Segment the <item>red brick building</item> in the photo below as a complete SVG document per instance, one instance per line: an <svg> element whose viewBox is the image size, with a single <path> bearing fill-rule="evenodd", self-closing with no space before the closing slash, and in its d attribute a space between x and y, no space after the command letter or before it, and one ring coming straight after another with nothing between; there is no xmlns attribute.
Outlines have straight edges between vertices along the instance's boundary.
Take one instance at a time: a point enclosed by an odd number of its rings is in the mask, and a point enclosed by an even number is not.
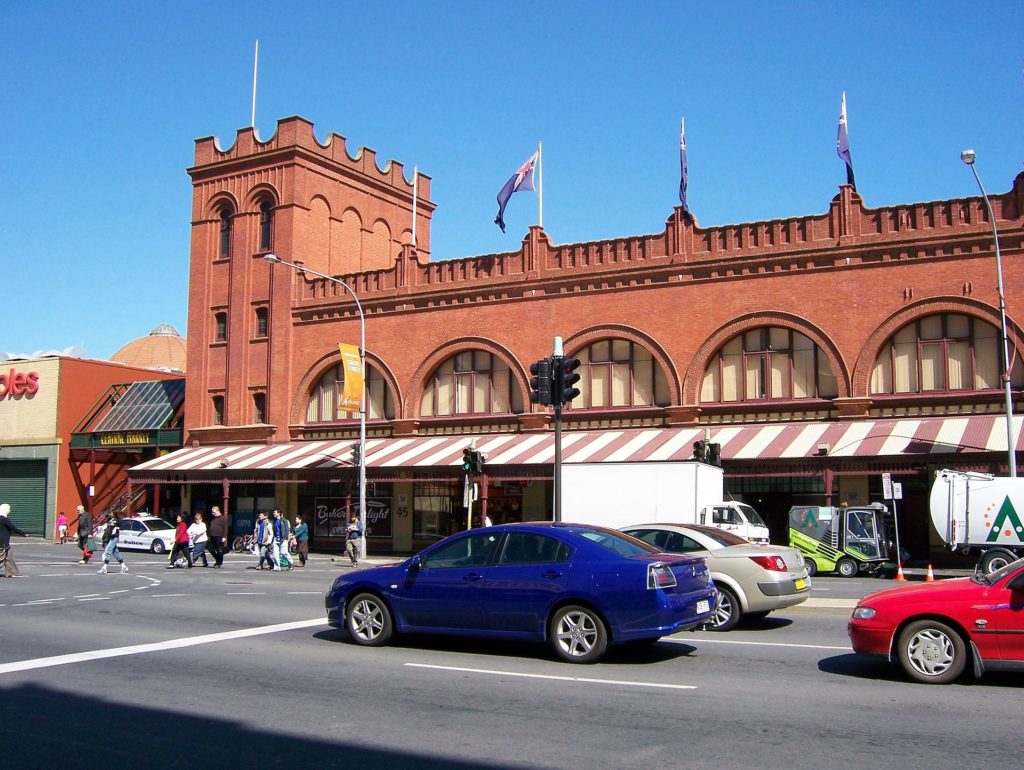
<svg viewBox="0 0 1024 770"><path fill-rule="evenodd" d="M1006 473L1006 439L999 348L999 316L991 225L980 197L871 208L846 184L820 213L779 220L701 227L676 207L661 232L586 243L555 244L540 227L530 228L517 251L452 260L430 260L430 179L419 176L415 248L411 243L413 187L400 163L379 165L371 149L352 157L338 134L319 144L308 121L289 117L265 143L245 128L226 151L211 138L197 140L194 166L186 412L187 450L133 471L136 482L183 484L196 500L224 502L243 528L253 509L274 506L315 517L314 535L329 544L354 496L350 446L358 435L358 415L336 412L341 342L359 344L359 317L344 287L263 260L267 253L343 279L358 294L365 312L369 403L367 464L373 505L379 510L370 549L407 551L466 523L461 506L461 451L473 439L489 455L483 492L493 521L550 516L552 414L529 402L529 363L549 354L555 334L564 338L565 354L581 357L582 394L565 413L565 460L639 461L689 458L694 440L707 434L721 445L728 490L759 508L778 538L790 504L880 500L882 470L904 483L902 530L914 554L922 558L936 546L925 515L931 471L946 466ZM1002 250L1011 344L1020 350L1024 184L1021 174L1007 193L992 197ZM1015 355L1012 380L1016 404L1024 379Z"/></svg>

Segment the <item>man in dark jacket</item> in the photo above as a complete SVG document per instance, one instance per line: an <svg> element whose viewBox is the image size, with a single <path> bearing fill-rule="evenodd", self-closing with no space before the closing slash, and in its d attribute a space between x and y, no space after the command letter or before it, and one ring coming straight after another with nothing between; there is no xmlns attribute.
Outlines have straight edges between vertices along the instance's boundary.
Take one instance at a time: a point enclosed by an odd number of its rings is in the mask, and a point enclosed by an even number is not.
<svg viewBox="0 0 1024 770"><path fill-rule="evenodd" d="M211 520L208 526L208 544L207 549L214 558L215 562L214 568L222 567L227 541L227 519L221 512L218 506L211 506Z"/></svg>
<svg viewBox="0 0 1024 770"><path fill-rule="evenodd" d="M3 502L0 506L0 573L0 577L12 578L18 576L19 571L11 553L10 540L12 534L28 536L7 518L11 509L9 504Z"/></svg>
<svg viewBox="0 0 1024 770"><path fill-rule="evenodd" d="M92 528L91 515L85 510L84 506L80 505L77 508L78 517L77 522L78 527L77 532L78 545L82 552L82 557L79 564L87 564L92 555L92 552L89 547L89 539L93 537Z"/></svg>

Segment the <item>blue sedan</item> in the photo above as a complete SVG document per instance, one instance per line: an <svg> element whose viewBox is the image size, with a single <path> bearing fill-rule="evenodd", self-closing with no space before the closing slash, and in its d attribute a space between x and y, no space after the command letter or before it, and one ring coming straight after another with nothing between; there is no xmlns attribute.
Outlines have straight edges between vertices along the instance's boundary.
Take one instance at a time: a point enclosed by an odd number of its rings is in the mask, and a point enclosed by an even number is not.
<svg viewBox="0 0 1024 770"><path fill-rule="evenodd" d="M703 558L666 554L621 532L594 526L549 522L538 522L473 529L447 538L401 563L347 573L337 578L324 598L330 625L345 628L356 643L368 646L385 645L395 632L432 633L547 641L559 657L568 662L591 663L601 658L610 644L651 643L664 636L708 623L714 609L715 589Z"/></svg>

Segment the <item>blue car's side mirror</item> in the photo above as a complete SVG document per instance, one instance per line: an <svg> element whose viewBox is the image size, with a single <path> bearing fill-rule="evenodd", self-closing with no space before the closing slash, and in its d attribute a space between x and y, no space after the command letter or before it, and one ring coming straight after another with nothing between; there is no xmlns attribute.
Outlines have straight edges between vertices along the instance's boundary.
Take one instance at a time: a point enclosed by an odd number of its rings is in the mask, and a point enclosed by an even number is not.
<svg viewBox="0 0 1024 770"><path fill-rule="evenodd" d="M415 572L421 570L421 559L418 555L411 558L409 564L409 572Z"/></svg>

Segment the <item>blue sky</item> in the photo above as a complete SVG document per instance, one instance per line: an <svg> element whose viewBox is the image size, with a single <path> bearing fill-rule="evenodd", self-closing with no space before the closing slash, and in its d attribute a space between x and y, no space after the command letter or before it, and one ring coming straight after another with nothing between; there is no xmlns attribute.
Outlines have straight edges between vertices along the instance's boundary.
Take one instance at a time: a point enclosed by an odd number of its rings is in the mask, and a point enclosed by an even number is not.
<svg viewBox="0 0 1024 770"><path fill-rule="evenodd" d="M435 260L516 249L537 214L536 196L518 193L506 209L507 235L494 226L497 191L539 143L544 142L544 225L553 241L563 243L658 232L677 202L679 117L686 116L690 208L704 226L824 212L846 176L834 150L840 94L847 91L851 145L859 189L869 207L974 195L977 187L958 155L968 145L978 152L977 168L990 194L1006 192L1024 165L1024 3L1019 2L709 2L462 2L198 3L0 2L0 65L7 148L0 156L3 264L0 351L18 353L80 345L89 357L102 358L163 322L186 329L190 202L194 139L215 134L226 146L250 120L253 42L261 41L256 127L265 139L274 132L277 119L298 114L312 121L321 140L331 130L346 137L350 153L364 145L433 177L432 255Z"/></svg>

